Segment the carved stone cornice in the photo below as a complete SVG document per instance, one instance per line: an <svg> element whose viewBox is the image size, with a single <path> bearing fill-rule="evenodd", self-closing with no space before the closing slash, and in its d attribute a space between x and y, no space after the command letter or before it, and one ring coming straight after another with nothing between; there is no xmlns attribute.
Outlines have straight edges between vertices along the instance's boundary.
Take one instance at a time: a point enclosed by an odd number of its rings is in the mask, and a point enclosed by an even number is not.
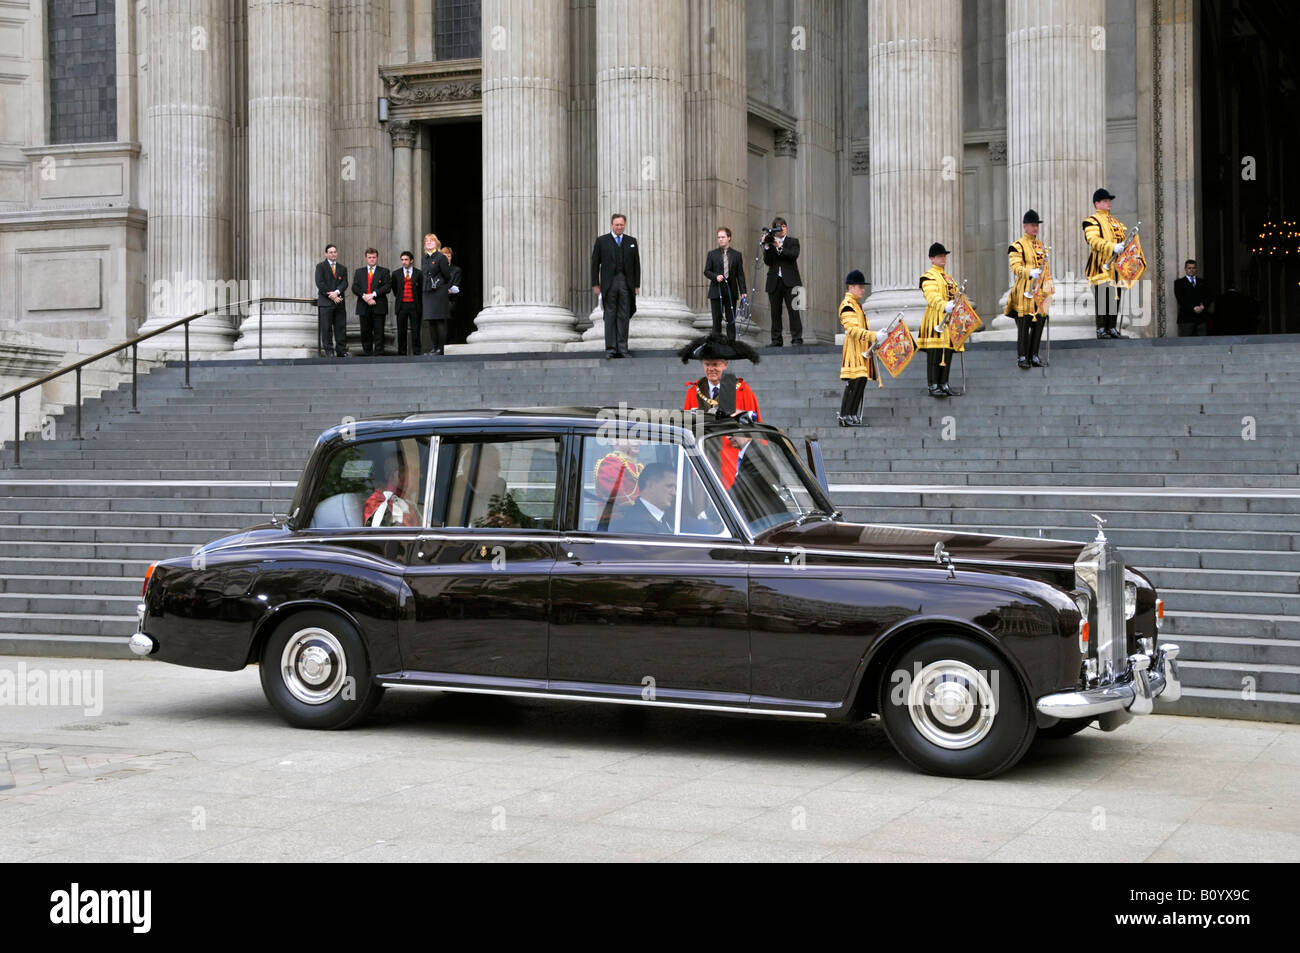
<svg viewBox="0 0 1300 953"><path fill-rule="evenodd" d="M782 156L797 157L798 138L796 130L792 128L777 128L774 132L774 146L773 151L776 156Z"/></svg>
<svg viewBox="0 0 1300 953"><path fill-rule="evenodd" d="M405 120L481 115L482 85L481 59L476 58L380 67L379 71L390 107L390 117Z"/></svg>
<svg viewBox="0 0 1300 953"><path fill-rule="evenodd" d="M1007 156L1008 144L1006 139L996 139L989 142L988 149L990 162L995 165L1005 165L1007 162Z"/></svg>
<svg viewBox="0 0 1300 953"><path fill-rule="evenodd" d="M390 120L387 125L387 130L390 136L393 148L414 148L417 139L418 130L414 122L407 120Z"/></svg>

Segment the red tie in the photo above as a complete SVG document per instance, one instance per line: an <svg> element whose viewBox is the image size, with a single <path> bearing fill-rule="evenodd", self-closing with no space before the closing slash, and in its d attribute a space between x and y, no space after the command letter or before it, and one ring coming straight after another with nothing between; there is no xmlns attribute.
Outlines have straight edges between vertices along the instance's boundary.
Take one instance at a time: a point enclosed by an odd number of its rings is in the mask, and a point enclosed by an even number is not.
<svg viewBox="0 0 1300 953"><path fill-rule="evenodd" d="M367 289L367 293L370 293L372 289L373 273L373 268L368 271Z"/></svg>

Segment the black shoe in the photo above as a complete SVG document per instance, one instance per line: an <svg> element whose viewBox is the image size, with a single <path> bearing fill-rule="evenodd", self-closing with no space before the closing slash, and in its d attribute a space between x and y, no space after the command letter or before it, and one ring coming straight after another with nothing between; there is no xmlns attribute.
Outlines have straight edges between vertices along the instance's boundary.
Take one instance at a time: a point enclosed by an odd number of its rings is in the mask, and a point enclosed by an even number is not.
<svg viewBox="0 0 1300 953"><path fill-rule="evenodd" d="M363 349L362 354L365 356L372 356L373 352L369 349Z"/></svg>
<svg viewBox="0 0 1300 953"><path fill-rule="evenodd" d="M944 392L940 386L936 384L931 384L928 389L928 392L930 396L938 398L945 398L949 396L948 394Z"/></svg>
<svg viewBox="0 0 1300 953"><path fill-rule="evenodd" d="M336 353L336 357L343 359L348 358L352 356L350 352L346 350Z"/></svg>
<svg viewBox="0 0 1300 953"><path fill-rule="evenodd" d="M1107 330L1108 337L1115 339L1124 339L1127 337L1122 334L1116 329L1111 328Z"/></svg>
<svg viewBox="0 0 1300 953"><path fill-rule="evenodd" d="M616 351L606 351L605 354L605 359L609 360L617 358L620 356Z"/></svg>
<svg viewBox="0 0 1300 953"><path fill-rule="evenodd" d="M939 387L944 397L953 397L958 396L949 387L946 381L942 384Z"/></svg>
<svg viewBox="0 0 1300 953"><path fill-rule="evenodd" d="M1105 329L1097 329L1096 334L1096 338L1100 340L1109 339L1111 334Z"/></svg>
<svg viewBox="0 0 1300 953"><path fill-rule="evenodd" d="M621 358L631 358L632 356L630 351L624 351L620 352L618 356Z"/></svg>
<svg viewBox="0 0 1300 953"><path fill-rule="evenodd" d="M779 348L784 346L782 340L774 340L770 342L770 347Z"/></svg>
<svg viewBox="0 0 1300 953"><path fill-rule="evenodd" d="M1045 367L1050 366L1036 355L1031 359L1031 363L1033 367Z"/></svg>
<svg viewBox="0 0 1300 953"><path fill-rule="evenodd" d="M802 346L804 342L800 339L791 340L792 346Z"/></svg>
<svg viewBox="0 0 1300 953"><path fill-rule="evenodd" d="M1017 361L1017 366L1021 369L1029 369L1031 365L1030 361L1024 357L1019 357Z"/></svg>

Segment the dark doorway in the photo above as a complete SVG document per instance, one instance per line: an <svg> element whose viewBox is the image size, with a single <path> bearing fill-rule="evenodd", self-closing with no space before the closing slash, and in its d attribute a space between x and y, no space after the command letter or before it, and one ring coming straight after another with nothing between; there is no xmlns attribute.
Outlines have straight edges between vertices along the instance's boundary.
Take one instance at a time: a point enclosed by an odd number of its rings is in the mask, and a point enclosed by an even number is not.
<svg viewBox="0 0 1300 953"><path fill-rule="evenodd" d="M1198 268L1212 289L1222 293L1234 287L1238 294L1215 304L1210 333L1300 333L1300 189L1293 177L1300 158L1300 59L1293 54L1295 6L1284 0L1203 0L1199 5L1199 76L1204 250Z"/></svg>
<svg viewBox="0 0 1300 953"><path fill-rule="evenodd" d="M474 328L473 319L482 308L482 156L481 121L468 121L430 125L432 145L432 219L427 230L435 232L442 243L453 247L453 264L463 271L458 295L453 298L452 318L448 333L448 343L463 343Z"/></svg>

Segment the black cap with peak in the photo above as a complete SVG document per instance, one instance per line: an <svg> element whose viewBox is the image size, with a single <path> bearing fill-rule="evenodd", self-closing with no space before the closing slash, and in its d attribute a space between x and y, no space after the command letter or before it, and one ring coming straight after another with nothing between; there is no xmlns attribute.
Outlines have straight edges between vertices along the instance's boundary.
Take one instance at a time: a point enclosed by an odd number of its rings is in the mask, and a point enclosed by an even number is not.
<svg viewBox="0 0 1300 953"><path fill-rule="evenodd" d="M1117 197L1104 188L1099 188L1094 192L1092 200L1094 204L1103 200L1112 200Z"/></svg>
<svg viewBox="0 0 1300 953"><path fill-rule="evenodd" d="M943 255L950 254L950 251L944 247L942 243L936 242L929 246L928 257L934 257L938 255Z"/></svg>
<svg viewBox="0 0 1300 953"><path fill-rule="evenodd" d="M1022 224L1041 224L1042 221L1035 209L1029 209L1024 215L1022 219Z"/></svg>

